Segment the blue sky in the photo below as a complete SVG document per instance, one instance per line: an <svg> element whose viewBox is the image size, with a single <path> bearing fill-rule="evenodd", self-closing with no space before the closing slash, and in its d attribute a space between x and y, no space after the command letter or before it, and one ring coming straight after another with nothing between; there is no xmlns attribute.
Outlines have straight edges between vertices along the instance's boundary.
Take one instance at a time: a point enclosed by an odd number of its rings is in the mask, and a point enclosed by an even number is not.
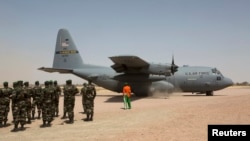
<svg viewBox="0 0 250 141"><path fill-rule="evenodd" d="M0 55L1 74L0 83L4 81L12 82L18 80L28 81L33 84L37 79L42 83L46 80L57 80L61 83L65 83L65 80L71 79L76 83L82 83L84 80L72 75L66 75L55 73L47 73L36 69L42 66L51 67L53 58L57 32L61 28L65 28L69 30L82 56L85 63L107 66L111 66L112 64L108 57L116 55L130 54L139 56L149 62L160 63L170 63L172 54L174 54L176 64L180 66L184 65L217 67L224 75L230 78L235 82L242 82L246 81L250 82L250 55L250 1L246 0L73 0L71 1L65 0L0 0L0 46L1 50Z"/></svg>

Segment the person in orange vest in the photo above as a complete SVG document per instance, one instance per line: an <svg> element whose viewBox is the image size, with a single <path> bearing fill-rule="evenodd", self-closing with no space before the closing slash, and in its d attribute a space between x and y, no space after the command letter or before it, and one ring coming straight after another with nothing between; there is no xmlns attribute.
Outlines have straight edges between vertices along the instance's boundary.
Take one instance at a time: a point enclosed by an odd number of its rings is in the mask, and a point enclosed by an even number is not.
<svg viewBox="0 0 250 141"><path fill-rule="evenodd" d="M127 84L129 83L125 83L123 89L123 95L124 107L125 111L127 109L131 109L131 99L130 101L131 93L131 87Z"/></svg>

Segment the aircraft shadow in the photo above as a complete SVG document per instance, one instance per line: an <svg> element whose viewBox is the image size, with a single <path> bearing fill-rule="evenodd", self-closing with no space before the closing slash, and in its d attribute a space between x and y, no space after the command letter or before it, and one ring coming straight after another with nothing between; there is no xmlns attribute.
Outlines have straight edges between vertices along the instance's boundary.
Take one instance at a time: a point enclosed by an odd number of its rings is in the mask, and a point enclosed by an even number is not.
<svg viewBox="0 0 250 141"><path fill-rule="evenodd" d="M209 96L196 94L192 94L194 95L182 95L186 97L186 96L189 97L208 97L221 96L227 96L225 95L217 95Z"/></svg>
<svg viewBox="0 0 250 141"><path fill-rule="evenodd" d="M15 130L12 130L10 131L14 133L17 132L27 131L25 130L31 127L25 127L23 128L19 128Z"/></svg>
<svg viewBox="0 0 250 141"><path fill-rule="evenodd" d="M98 97L108 97L108 99L104 102L123 102L123 96L118 95L120 96L108 95L98 95ZM132 96L131 98L131 102L134 101L138 100L144 97L140 97Z"/></svg>

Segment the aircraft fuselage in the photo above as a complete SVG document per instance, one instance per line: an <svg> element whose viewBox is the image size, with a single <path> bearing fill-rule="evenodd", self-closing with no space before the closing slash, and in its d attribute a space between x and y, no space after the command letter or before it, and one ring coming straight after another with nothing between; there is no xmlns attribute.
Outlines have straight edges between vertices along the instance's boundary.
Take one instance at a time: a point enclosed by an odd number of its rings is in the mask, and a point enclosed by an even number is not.
<svg viewBox="0 0 250 141"><path fill-rule="evenodd" d="M177 91L197 93L206 93L207 95L211 95L213 91L219 90L227 87L233 84L232 80L223 76L216 68L206 67L193 66L189 66L179 67L177 72L173 75L169 76L160 75L136 74L127 75L123 75L123 73L116 73L114 70L107 67L101 67L96 66L92 67L88 67L81 69L77 69L73 70L73 74L74 74L86 80L92 80L96 84L109 90L117 92L121 92L124 83L127 82L131 85L134 92L137 96L146 96L149 92L152 87L157 90L162 91L172 92Z"/></svg>

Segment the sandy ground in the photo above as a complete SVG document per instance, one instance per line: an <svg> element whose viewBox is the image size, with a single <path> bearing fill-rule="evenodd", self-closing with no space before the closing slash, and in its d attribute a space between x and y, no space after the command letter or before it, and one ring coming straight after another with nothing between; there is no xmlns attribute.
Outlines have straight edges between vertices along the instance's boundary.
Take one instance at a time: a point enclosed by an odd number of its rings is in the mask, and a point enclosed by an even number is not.
<svg viewBox="0 0 250 141"><path fill-rule="evenodd" d="M11 132L14 126L10 122L7 127L0 128L0 141L45 141L76 141L81 140L108 141L112 140L119 141L143 141L147 140L162 141L207 141L207 128L208 124L250 124L250 87L231 87L220 91L216 91L214 96L197 95L188 93L176 93L169 95L159 95L156 97L152 97L142 98L132 97L132 110L124 110L123 107L122 98L119 93L116 93L105 90L99 90L95 102L95 110L94 121L90 122L83 121L86 115L82 114L81 96L76 96L75 117L74 124L68 124L60 118L62 115L63 96L60 100L60 117L55 118L51 127L41 128L42 120L35 119L31 124L25 124L25 131ZM10 112L9 119L13 119Z"/></svg>

